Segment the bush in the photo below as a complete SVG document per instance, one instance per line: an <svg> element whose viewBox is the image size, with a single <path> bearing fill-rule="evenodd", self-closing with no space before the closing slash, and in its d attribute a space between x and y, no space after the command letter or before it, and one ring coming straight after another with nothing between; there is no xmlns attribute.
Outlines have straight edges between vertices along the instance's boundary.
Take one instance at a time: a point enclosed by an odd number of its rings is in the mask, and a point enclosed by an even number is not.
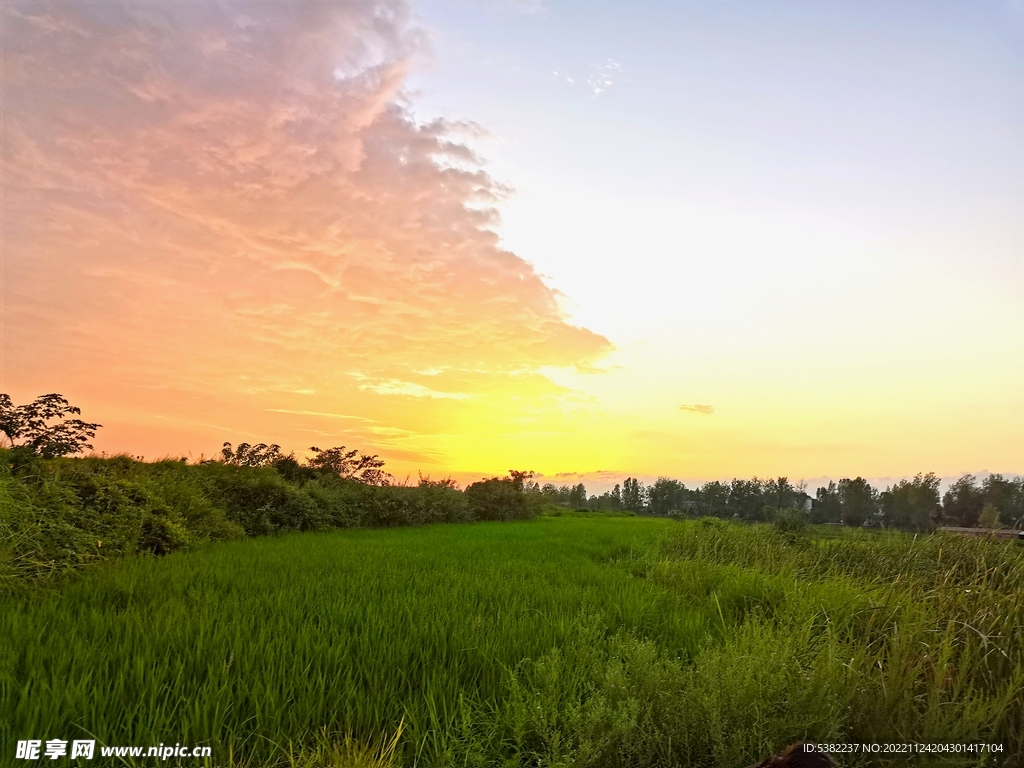
<svg viewBox="0 0 1024 768"><path fill-rule="evenodd" d="M464 522L478 519L471 509L470 498L449 482L423 482L417 487L369 485L324 471L301 466L289 456L264 466L242 466L223 461L190 466L176 459L147 463L126 456L47 459L21 451L0 449L0 587L57 576L103 561L138 555L163 555L210 541L252 536L352 527L385 527ZM519 519L529 515L532 508L523 492L512 488L511 506L494 506L492 519ZM509 481L504 481L499 490L507 491Z"/></svg>
<svg viewBox="0 0 1024 768"><path fill-rule="evenodd" d="M775 530L789 540L793 540L805 534L807 529L807 517L805 513L795 508L776 509L772 507L765 507L766 518L772 522Z"/></svg>
<svg viewBox="0 0 1024 768"><path fill-rule="evenodd" d="M491 478L470 485L465 492L467 498L469 510L474 519L484 521L502 521L528 519L535 516L537 512L535 505L525 492L517 487L513 479Z"/></svg>

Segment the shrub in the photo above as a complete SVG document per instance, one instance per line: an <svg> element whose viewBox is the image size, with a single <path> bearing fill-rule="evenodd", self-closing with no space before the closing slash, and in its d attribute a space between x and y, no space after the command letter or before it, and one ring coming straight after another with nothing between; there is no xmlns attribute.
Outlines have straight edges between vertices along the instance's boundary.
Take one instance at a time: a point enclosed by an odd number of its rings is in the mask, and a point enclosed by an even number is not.
<svg viewBox="0 0 1024 768"><path fill-rule="evenodd" d="M805 513L795 508L788 508L776 509L772 507L765 507L766 519L772 521L775 530L788 539L793 540L807 532L807 517Z"/></svg>
<svg viewBox="0 0 1024 768"><path fill-rule="evenodd" d="M536 515L537 511L525 492L517 488L513 479L492 478L469 485L465 493L467 498L469 510L474 519L485 521L501 521L527 519Z"/></svg>

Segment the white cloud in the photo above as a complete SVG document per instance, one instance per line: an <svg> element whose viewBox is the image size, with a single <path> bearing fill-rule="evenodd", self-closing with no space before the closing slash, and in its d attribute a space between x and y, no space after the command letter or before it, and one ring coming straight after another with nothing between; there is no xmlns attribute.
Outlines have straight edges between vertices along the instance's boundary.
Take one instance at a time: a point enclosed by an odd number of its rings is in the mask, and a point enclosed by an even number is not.
<svg viewBox="0 0 1024 768"><path fill-rule="evenodd" d="M608 59L605 63L594 67L594 72L587 78L587 85L595 97L599 96L617 84L623 81L623 68L621 64L613 59Z"/></svg>

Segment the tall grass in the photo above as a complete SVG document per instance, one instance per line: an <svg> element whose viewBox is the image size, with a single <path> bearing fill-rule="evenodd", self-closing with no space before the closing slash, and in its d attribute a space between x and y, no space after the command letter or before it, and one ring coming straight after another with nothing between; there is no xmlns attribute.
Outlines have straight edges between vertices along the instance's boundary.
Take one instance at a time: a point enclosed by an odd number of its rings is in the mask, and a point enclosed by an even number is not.
<svg viewBox="0 0 1024 768"><path fill-rule="evenodd" d="M0 748L13 756L13 739L94 736L105 744L203 743L213 746L213 765L253 766L392 764L396 766L743 766L794 741L999 741L1002 753L941 758L940 765L1021 765L1024 688L1019 549L1012 544L933 537L784 537L771 528L631 518L563 517L512 523L333 532L236 541L157 559L135 559L52 588L4 597L0 635ZM870 764L871 758L856 754L843 765ZM401 736L388 750L388 734Z"/></svg>

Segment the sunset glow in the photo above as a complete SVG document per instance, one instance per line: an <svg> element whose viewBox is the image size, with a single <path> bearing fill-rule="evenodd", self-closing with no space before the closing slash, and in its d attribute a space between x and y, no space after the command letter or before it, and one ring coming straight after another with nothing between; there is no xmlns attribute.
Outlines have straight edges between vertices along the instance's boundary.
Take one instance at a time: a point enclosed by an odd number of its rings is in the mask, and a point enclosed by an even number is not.
<svg viewBox="0 0 1024 768"><path fill-rule="evenodd" d="M3 8L2 390L19 402L60 391L102 425L95 449L156 457L213 455L224 441L276 442L289 451L343 444L381 455L394 475L450 475L462 481L522 468L600 488L625 476L703 479L751 475L900 477L916 473L1024 472L1024 27L1024 7L1012 2L977 3L959 10L912 3L890 12L857 4L640 4L630 11L592 4L473 2L14 2Z"/></svg>

